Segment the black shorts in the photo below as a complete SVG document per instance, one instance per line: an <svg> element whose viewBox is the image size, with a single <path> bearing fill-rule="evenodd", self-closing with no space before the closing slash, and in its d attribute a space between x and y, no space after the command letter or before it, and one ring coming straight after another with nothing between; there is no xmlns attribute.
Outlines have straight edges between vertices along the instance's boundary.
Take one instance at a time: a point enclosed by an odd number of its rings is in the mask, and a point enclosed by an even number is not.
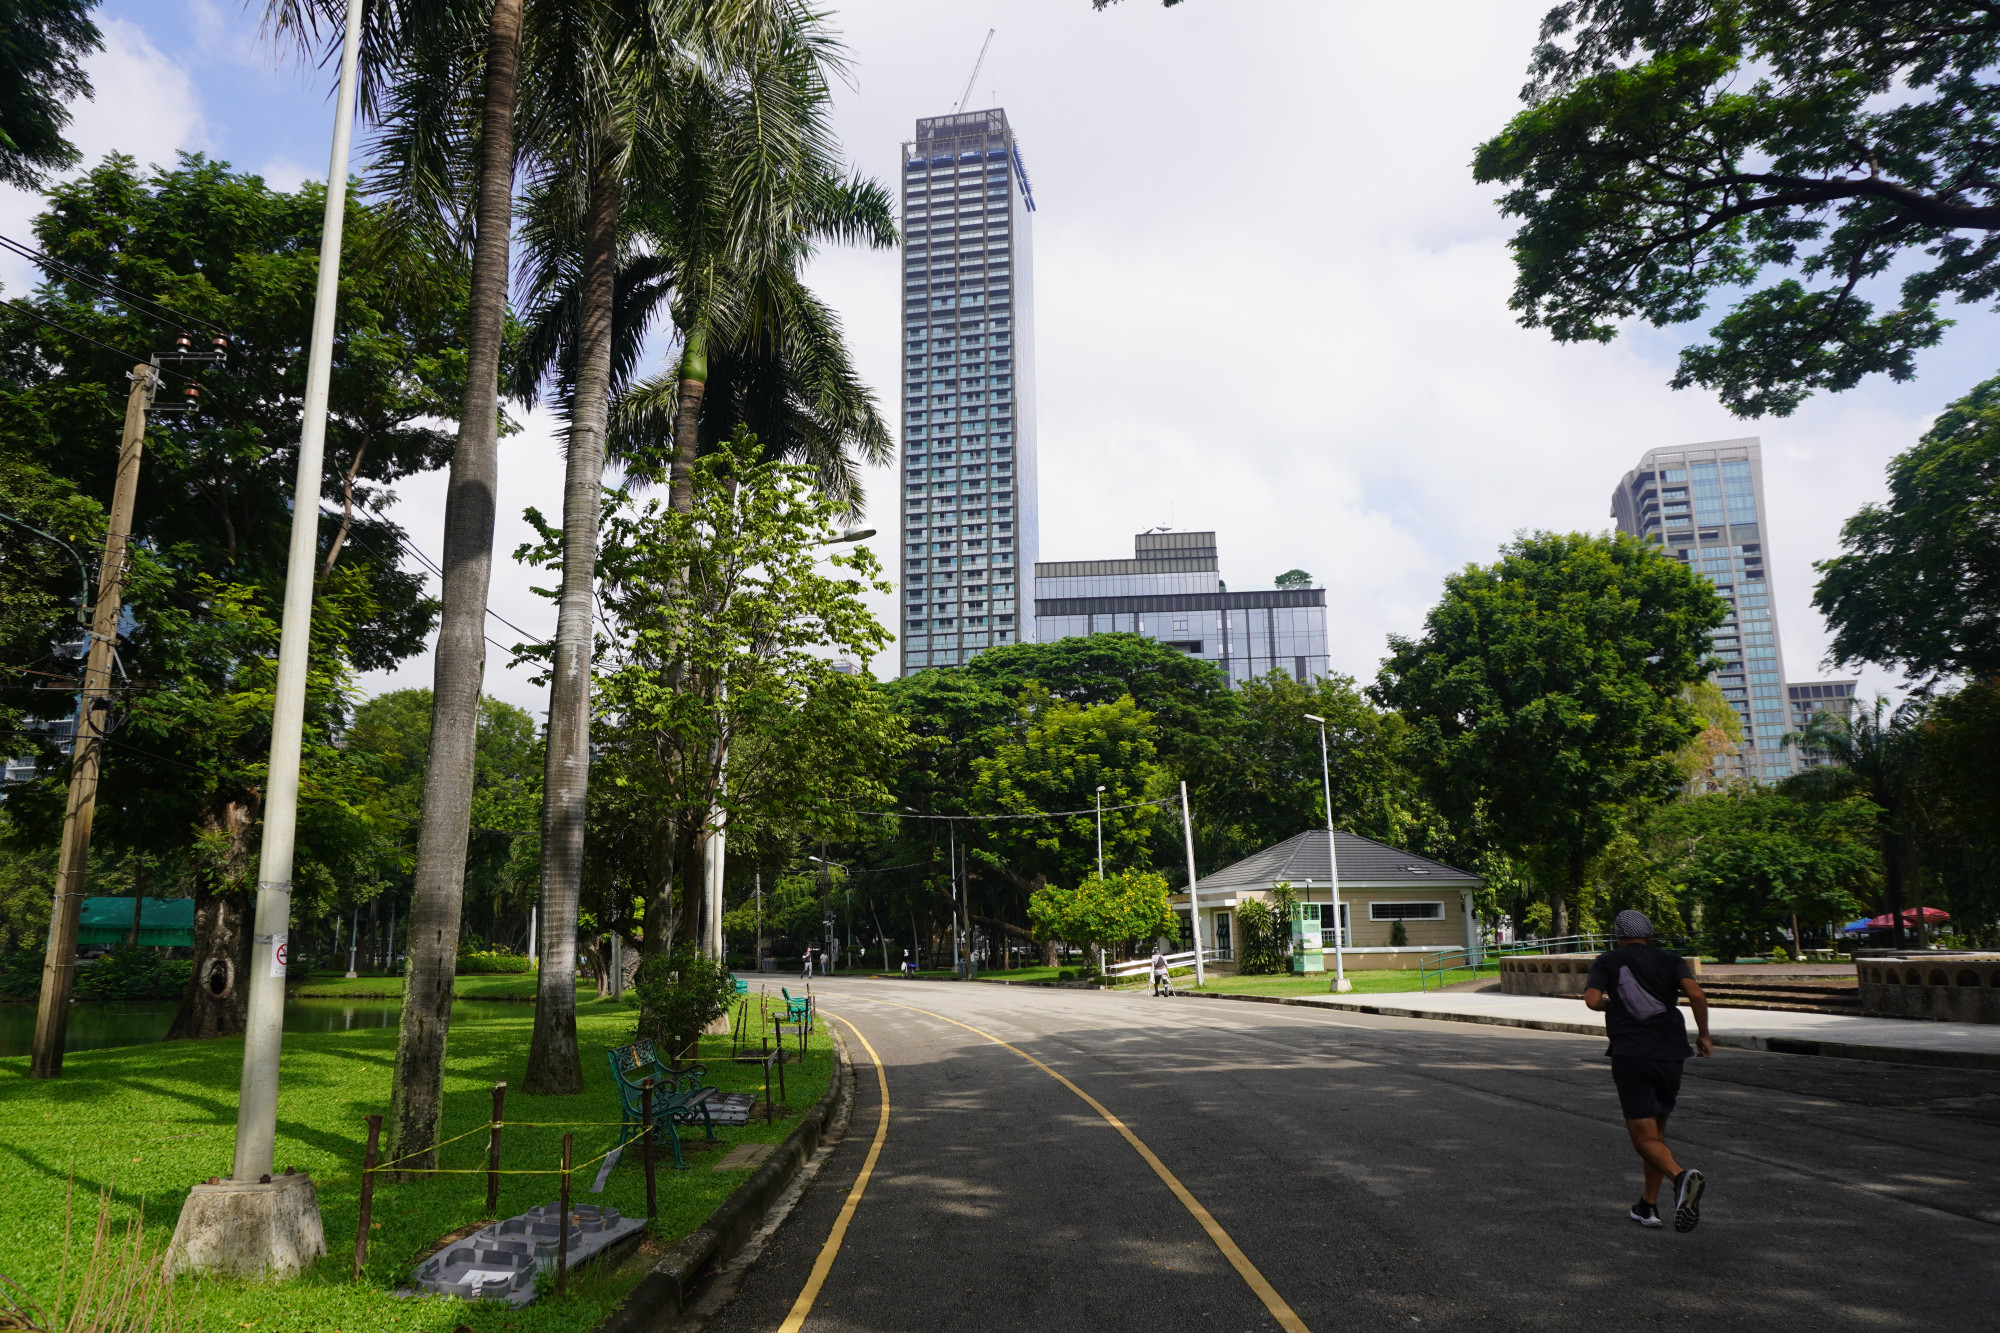
<svg viewBox="0 0 2000 1333"><path fill-rule="evenodd" d="M1666 1120L1675 1108L1685 1061L1677 1059L1666 1060L1627 1056L1613 1056L1611 1060L1613 1080L1617 1090L1624 1118Z"/></svg>

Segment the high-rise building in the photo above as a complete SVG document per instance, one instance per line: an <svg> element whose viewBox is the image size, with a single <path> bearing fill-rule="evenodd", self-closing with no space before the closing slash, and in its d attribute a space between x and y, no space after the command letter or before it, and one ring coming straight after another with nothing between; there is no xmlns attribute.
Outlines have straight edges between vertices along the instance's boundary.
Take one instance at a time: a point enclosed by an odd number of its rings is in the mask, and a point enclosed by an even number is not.
<svg viewBox="0 0 2000 1333"><path fill-rule="evenodd" d="M1035 206L1024 161L1003 110L994 109L921 119L903 150L904 541L901 588L902 671L961 664L983 648L1018 641L1026 616L1017 606L1017 570L1032 568L1038 549L1037 469L1030 216Z"/></svg>
<svg viewBox="0 0 2000 1333"><path fill-rule="evenodd" d="M1714 655L1723 661L1713 677L1737 712L1744 736L1737 753L1721 763L1722 774L1772 782L1818 760L1780 742L1800 724L1788 702L1780 636L1773 605L1760 441L1754 437L1650 450L1622 480L1612 496L1612 514L1619 530L1659 545L1711 581L1731 611L1730 619L1713 632ZM1852 697L1854 681L1836 681L1790 687L1793 699L1803 687L1820 700Z"/></svg>
<svg viewBox="0 0 2000 1333"><path fill-rule="evenodd" d="M1155 532L1135 536L1135 559L1037 563L1034 567L1034 636L1038 642L1108 632L1137 633L1218 665L1234 686L1275 669L1304 681L1329 674L1324 589L1307 587L1229 592L1220 578L1215 532Z"/></svg>

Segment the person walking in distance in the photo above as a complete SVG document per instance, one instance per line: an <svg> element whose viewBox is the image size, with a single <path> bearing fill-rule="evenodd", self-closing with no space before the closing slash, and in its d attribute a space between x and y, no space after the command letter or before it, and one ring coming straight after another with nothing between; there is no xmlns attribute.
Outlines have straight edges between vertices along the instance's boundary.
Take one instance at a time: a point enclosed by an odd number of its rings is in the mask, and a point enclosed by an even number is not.
<svg viewBox="0 0 2000 1333"><path fill-rule="evenodd" d="M802 962L803 966L802 979L810 980L813 974L813 949L807 945L802 955Z"/></svg>
<svg viewBox="0 0 2000 1333"><path fill-rule="evenodd" d="M1663 1182L1672 1182L1675 1231L1687 1233L1697 1226L1705 1180L1700 1170L1682 1168L1666 1142L1665 1126L1677 1100L1685 1061L1691 1053L1712 1057L1707 1001L1685 958L1651 943L1654 931L1648 917L1634 910L1618 912L1612 929L1618 947L1599 955L1590 967L1584 999L1589 1009L1605 1013L1612 1073L1630 1139L1644 1165L1644 1191L1628 1215L1642 1226L1661 1227L1657 1196ZM1678 1002L1684 992L1698 1024L1695 1051L1691 1052Z"/></svg>
<svg viewBox="0 0 2000 1333"><path fill-rule="evenodd" d="M1162 952L1156 945L1151 961L1152 995L1158 997L1167 981L1169 970L1167 962Z"/></svg>

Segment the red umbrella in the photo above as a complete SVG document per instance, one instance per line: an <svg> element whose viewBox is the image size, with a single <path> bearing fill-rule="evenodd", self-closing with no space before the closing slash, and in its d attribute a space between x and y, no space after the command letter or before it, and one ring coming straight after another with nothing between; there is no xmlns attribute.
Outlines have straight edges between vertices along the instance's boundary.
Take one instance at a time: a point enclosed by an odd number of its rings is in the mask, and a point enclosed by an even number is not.
<svg viewBox="0 0 2000 1333"><path fill-rule="evenodd" d="M1949 913L1933 907L1920 908L1924 924L1936 924L1950 919ZM1868 927L1876 929L1891 929L1893 925L1892 916L1887 913L1868 920ZM1913 926L1917 923L1917 914L1920 909L1903 909L1900 914L1906 927Z"/></svg>

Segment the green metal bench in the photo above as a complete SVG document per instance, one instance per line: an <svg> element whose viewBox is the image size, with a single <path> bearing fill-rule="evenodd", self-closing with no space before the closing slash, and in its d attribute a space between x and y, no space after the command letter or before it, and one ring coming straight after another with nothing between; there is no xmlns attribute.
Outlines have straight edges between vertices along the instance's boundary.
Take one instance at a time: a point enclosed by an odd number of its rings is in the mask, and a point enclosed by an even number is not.
<svg viewBox="0 0 2000 1333"><path fill-rule="evenodd" d="M606 1049L606 1055L621 1097L620 1144L637 1143L644 1133L646 1082L651 1080L654 1145L664 1142L670 1146L677 1169L687 1170L677 1126L702 1124L707 1141L718 1140L707 1103L718 1094L718 1088L701 1082L707 1071L700 1063L677 1069L662 1065L650 1039L641 1039L627 1046Z"/></svg>
<svg viewBox="0 0 2000 1333"><path fill-rule="evenodd" d="M743 996L748 994L749 986L747 979L741 978L733 978L734 994L738 996Z"/></svg>
<svg viewBox="0 0 2000 1333"><path fill-rule="evenodd" d="M786 1022L803 1023L810 1027L813 1009L813 1001L810 995L802 998L790 996L788 988L781 987L781 993L788 1004Z"/></svg>

